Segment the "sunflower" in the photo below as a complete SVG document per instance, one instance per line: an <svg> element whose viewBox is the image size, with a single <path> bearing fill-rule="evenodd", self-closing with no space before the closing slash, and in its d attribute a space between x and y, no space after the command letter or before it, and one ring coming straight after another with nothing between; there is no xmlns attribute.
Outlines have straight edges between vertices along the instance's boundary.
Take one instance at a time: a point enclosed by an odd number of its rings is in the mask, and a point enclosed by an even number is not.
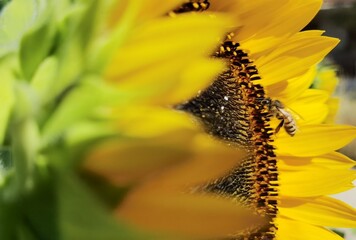
<svg viewBox="0 0 356 240"><path fill-rule="evenodd" d="M235 20L233 26L236 30L227 35L226 39L215 53L214 58L228 59L228 65L210 86L190 100L176 105L176 109L187 111L197 117L207 132L233 147L246 150L245 160L226 175L199 185L195 178L186 177L190 171L194 172L194 166L180 168L169 171L165 174L152 178L131 194L122 205L118 206L117 213L144 227L157 229L157 224L163 229L173 227L162 224L157 218L147 223L145 214L152 205L138 201L154 193L161 198L161 203L171 201L178 206L171 198L167 199L157 193L169 192L166 187L196 184L194 193L217 193L221 196L233 197L235 202L252 208L259 215L271 218L268 224L233 231L229 233L232 238L253 239L314 239L317 235L321 239L340 239L337 235L325 229L325 227L354 227L354 210L341 202L326 196L332 194L350 189L354 173L349 169L354 165L351 160L335 151L355 137L355 128L324 123L329 111L327 103L330 93L321 90L309 89L315 76L315 65L337 44L338 40L322 36L322 31L309 31L299 32L317 12L322 1L249 1L237 0L224 2L206 1L189 1L167 14L176 18L180 13L210 10L231 13ZM276 119L271 112L271 103L276 99L281 102L289 115L298 118L295 136L291 137L287 128L274 132L281 119ZM107 177L109 168L116 165L112 163L96 172ZM211 178L210 171L206 170L202 179ZM290 230L291 226L299 230L297 236ZM122 151L118 150L114 155L122 155ZM241 152L235 157L241 159ZM115 176L116 168L110 175ZM193 233L194 224L190 224ZM143 208L135 209L144 204Z"/></svg>
<svg viewBox="0 0 356 240"><path fill-rule="evenodd" d="M0 129L1 151L12 164L1 164L0 195L1 212L0 239L51 239L55 236L65 239L169 239L166 233L177 235L180 239L190 236L210 238L269 239L340 239L324 227L355 227L355 210L327 195L348 190L355 175L350 169L353 165L352 160L334 151L355 137L355 128L324 123L328 113L328 91L309 89L315 73L315 65L336 45L337 40L321 36L321 31L299 32L320 7L320 1L245 0L225 1L125 1L13 0L1 11L1 30L0 62L2 107L0 111ZM273 106L278 112L283 108L292 117L291 108L301 116L292 138L285 127L275 132L283 116L274 117ZM100 180L83 175L83 171L94 173L106 179L104 189L99 189ZM197 116L207 134L203 133L182 110ZM154 232L154 236L145 234L142 230ZM275 100L283 104L276 109ZM292 233L298 228L298 236ZM94 198L94 191L100 191ZM116 221L111 216L113 211Z"/></svg>
<svg viewBox="0 0 356 240"><path fill-rule="evenodd" d="M248 153L245 160L227 175L197 186L194 192L217 193L223 196L233 196L236 203L246 205L251 208L259 215L270 217L270 222L262 227L258 224L248 230L236 230L229 233L237 238L256 239L314 239L316 235L323 239L338 239L338 236L323 227L354 227L354 210L341 202L327 196L350 188L354 174L350 169L353 164L350 159L333 151L339 148L355 137L355 129L347 126L338 126L324 123L329 110L326 103L330 93L321 90L309 89L315 76L315 65L337 44L338 40L322 36L322 31L311 31L299 32L316 13L321 5L321 1L257 1L253 3L235 0L221 3L213 1L188 2L168 14L174 17L187 11L202 11L208 8L215 11L230 12L236 20L233 25L237 30L229 34L216 53L215 58L229 59L229 68L219 75L212 85L191 100L176 105L177 109L187 111L199 118L207 132L236 148L244 148ZM124 203L118 207L117 213L146 228L170 228L155 219L149 218L151 222L144 221L145 215L152 204L144 204L138 200L147 198L153 193L161 198L161 203L169 202L178 209L180 205L170 198L166 200L161 194L168 191L166 186L190 185L199 182L187 175L190 171L194 172L194 166L189 166L172 170L148 181L130 195ZM270 107L265 100L279 99L288 111L298 114L290 113L293 118L298 118L296 135L292 138L283 128L277 133L272 132L281 121L271 116ZM114 164L110 164L97 172L103 175L112 176L110 180L116 182ZM207 169L205 175L202 179L211 178ZM299 230L297 235L289 228L293 227ZM122 155L120 148L114 155ZM267 23L261 16L270 19ZM239 152L235 158L242 158ZM193 233L194 224L190 226Z"/></svg>
<svg viewBox="0 0 356 240"><path fill-rule="evenodd" d="M250 149L251 157L225 177L215 180L204 186L204 190L237 196L237 201L255 206L257 212L273 217L268 227L239 237L245 239L339 239L337 235L322 227L355 227L355 210L349 206L328 196L352 188L352 181L356 174L350 169L354 164L350 159L334 151L347 143L355 137L356 128L325 123L329 108L326 103L330 95L328 91L309 89L315 75L315 66L336 44L338 40L321 36L321 31L310 31L298 32L310 18L314 16L321 3L320 1L271 2L267 1L250 4L243 1L230 1L221 4L217 2L215 9L226 10L233 9L242 26L229 35L215 56L230 59L230 68L226 71L206 90L180 107L198 117L209 132L225 141L237 143ZM288 108L279 105L274 111L279 111L282 116L277 114L277 119L273 117L275 113L270 114L272 99L276 99ZM301 119L295 127L293 112L297 112ZM263 22L257 16L262 11L268 13ZM285 131L277 130L283 125L277 126L283 118ZM291 229L299 229L297 236ZM293 16L293 21L286 21L289 16ZM284 14L274 14L282 10ZM341 167L336 170L333 164ZM227 102L230 98L232 103Z"/></svg>
<svg viewBox="0 0 356 240"><path fill-rule="evenodd" d="M233 13L239 24L234 32L229 33L214 55L217 58L228 59L229 67L217 77L213 84L189 101L176 105L177 109L186 111L198 117L207 132L229 144L247 150L247 158L227 175L197 186L196 192L218 193L222 196L233 196L237 203L249 206L259 215L270 217L270 222L262 227L258 226L247 231L235 231L230 233L232 238L243 239L339 239L341 238L324 227L355 227L355 210L349 206L328 196L352 188L351 182L355 177L355 173L350 169L354 164L351 160L335 151L353 139L356 134L356 128L325 123L329 110L326 102L331 94L324 90L309 89L315 76L315 65L338 43L337 39L321 36L321 31L299 31L314 16L321 5L321 1L257 1L253 3L238 1L210 2L211 9L221 11L229 11ZM180 13L185 11L188 4L193 11L206 9L207 1L195 3L190 2L173 13ZM128 207L124 204L118 212L136 218L143 216L134 211L134 205ZM153 185L156 189L164 188L163 184L169 177L157 177ZM283 104L274 110L283 113L276 118L272 103L276 99ZM131 200L143 198L147 191L137 191ZM173 179L185 174L178 171L169 174ZM296 131L290 132L291 127L286 124L298 125ZM283 130L278 126L283 118L285 122ZM296 124L294 118L294 111L300 116ZM298 234L294 233L293 229L298 229ZM261 21L260 15L266 17Z"/></svg>

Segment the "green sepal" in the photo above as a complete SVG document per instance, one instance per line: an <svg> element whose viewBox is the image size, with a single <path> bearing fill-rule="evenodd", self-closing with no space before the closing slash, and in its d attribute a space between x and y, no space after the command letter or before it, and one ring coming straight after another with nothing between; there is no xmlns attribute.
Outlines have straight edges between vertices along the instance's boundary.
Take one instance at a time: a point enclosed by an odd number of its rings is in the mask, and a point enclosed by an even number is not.
<svg viewBox="0 0 356 240"><path fill-rule="evenodd" d="M88 69L87 65L89 48L93 39L96 26L95 21L97 12L99 9L100 1L87 0L89 1L80 1L67 6L64 13L60 16L58 16L58 27L59 31L58 38L58 43L54 53L58 60L58 68L56 81L52 88L53 94L58 95L74 84L81 82L82 77L87 73L85 72L97 73L96 69Z"/></svg>
<svg viewBox="0 0 356 240"><path fill-rule="evenodd" d="M97 121L102 121L100 114L100 110L120 103L120 102L124 103L123 97L118 90L104 82L100 77L94 76L86 76L88 77L83 77L82 82L79 86L75 86L66 96L56 110L47 121L43 128L43 137L42 146L49 146L53 140L63 137L74 126L82 122L87 123L88 120Z"/></svg>
<svg viewBox="0 0 356 240"><path fill-rule="evenodd" d="M12 64L12 59L3 59L0 63L0 77L1 75L0 83L1 87L0 88L0 100L1 104L0 111L0 145L3 145L9 120L14 106L15 100L15 96L14 87L15 77L13 73Z"/></svg>
<svg viewBox="0 0 356 240"><path fill-rule="evenodd" d="M38 97L42 105L44 105L54 98L53 93L51 90L51 88L55 82L58 68L58 59L55 57L48 57L40 64L35 73L30 84L34 91Z"/></svg>
<svg viewBox="0 0 356 240"><path fill-rule="evenodd" d="M14 199L20 196L25 193L30 192L35 186L34 172L35 168L35 163L37 156L38 148L39 150L40 136L39 129L37 123L31 118L27 118L13 123L10 127L12 141L11 145L12 151L12 155L14 166L14 171L12 177L9 184L4 189L4 196L9 199Z"/></svg>
<svg viewBox="0 0 356 240"><path fill-rule="evenodd" d="M51 167L48 175L37 175L36 188L12 202L4 202L0 197L0 239L23 240L41 239L62 240L74 239L97 240L152 240L157 238L148 237L144 234L130 228L121 221L114 219L109 209L105 207L103 203L98 200L81 180L77 177L75 173L68 170L65 171L57 169Z"/></svg>
<svg viewBox="0 0 356 240"><path fill-rule="evenodd" d="M37 20L33 26L26 32L21 40L19 57L22 71L24 78L30 80L40 63L48 56L50 51L53 46L54 42L53 42L55 35L56 31L56 27L52 19L53 11L52 1L36 0L37 3L34 12L38 13L37 14Z"/></svg>
<svg viewBox="0 0 356 240"><path fill-rule="evenodd" d="M38 19L37 16L39 15L38 8L39 0L11 0L3 9L0 15L0 57L1 57L8 53L18 51L20 41L25 33L33 26L35 25Z"/></svg>

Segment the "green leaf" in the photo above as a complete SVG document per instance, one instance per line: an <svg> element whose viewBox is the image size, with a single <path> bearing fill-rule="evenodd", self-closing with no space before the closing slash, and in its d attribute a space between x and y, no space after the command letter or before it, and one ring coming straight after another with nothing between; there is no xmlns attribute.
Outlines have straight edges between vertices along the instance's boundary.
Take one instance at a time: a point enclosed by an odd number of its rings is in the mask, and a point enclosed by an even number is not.
<svg viewBox="0 0 356 240"><path fill-rule="evenodd" d="M51 1L37 0L35 12L37 12L37 22L26 32L21 41L20 52L20 61L23 73L26 79L31 79L38 66L44 59L48 54L54 43L53 42L56 30L51 17L53 11L53 7Z"/></svg>
<svg viewBox="0 0 356 240"><path fill-rule="evenodd" d="M12 0L0 0L0 11L1 11L3 7L11 1Z"/></svg>
<svg viewBox="0 0 356 240"><path fill-rule="evenodd" d="M140 1L127 1L123 15L120 18L119 22L115 24L115 27L108 32L109 36L105 39L101 39L94 44L95 46L90 53L89 61L89 65L94 68L99 69L102 71L104 70L108 62L112 57L113 53L125 42L130 34L129 33L135 23L135 20L140 12L141 5ZM111 14L110 11L114 5L113 6L113 1L109 1L104 3L103 2L101 16L99 16L99 21L108 21L104 18Z"/></svg>
<svg viewBox="0 0 356 240"><path fill-rule="evenodd" d="M34 180L35 161L38 148L39 144L39 133L37 124L32 118L27 118L12 125L11 130L11 134L12 144L11 142L13 160L14 166L14 172L10 182L5 190L11 198L16 198L27 192L31 191L34 186Z"/></svg>
<svg viewBox="0 0 356 240"><path fill-rule="evenodd" d="M6 202L1 188L0 191L0 239L15 239L16 233L16 229L19 218L20 213L18 210L18 205L13 203Z"/></svg>
<svg viewBox="0 0 356 240"><path fill-rule="evenodd" d="M15 80L15 78L12 72L11 65L10 61L6 61L1 63L0 68L0 77L1 75L0 84L1 84L0 91L0 100L1 104L0 113L0 145L2 145L3 144L10 115L12 111L14 105L15 99L14 89L13 84Z"/></svg>
<svg viewBox="0 0 356 240"><path fill-rule="evenodd" d="M78 239L95 240L99 239L103 240L136 239L140 239L139 234L135 234L122 225L112 219L109 213L102 208L99 202L92 197L84 186L75 177L68 174L58 175L57 181L59 197L58 201L59 203L59 219L62 236L62 239Z"/></svg>
<svg viewBox="0 0 356 240"><path fill-rule="evenodd" d="M42 105L46 104L49 100L53 98L53 94L51 90L52 85L55 83L58 66L58 59L55 57L48 57L40 64L31 82L31 85L39 99Z"/></svg>
<svg viewBox="0 0 356 240"><path fill-rule="evenodd" d="M58 59L59 63L56 82L52 87L52 92L56 95L60 94L74 84L81 81L81 77L87 70L87 55L89 44L92 41L95 24L96 14L98 10L97 6L100 1L86 0L88 1L78 1L67 6L66 7L62 6L65 10L63 14L58 19L58 26L59 30L58 45L55 54ZM92 72L95 72L95 69L88 69Z"/></svg>
<svg viewBox="0 0 356 240"><path fill-rule="evenodd" d="M91 117L95 117L95 113L98 111L99 107L107 107L116 104L122 100L122 95L114 88L105 84L105 83L101 78L94 76L86 76L88 77L83 77L81 85L76 87L65 97L63 101L47 122L43 129L43 141L42 146L49 146L54 139L58 139L58 137L67 133L70 128L81 122L89 123L86 121ZM103 128L98 125L100 130Z"/></svg>
<svg viewBox="0 0 356 240"><path fill-rule="evenodd" d="M17 234L18 240L38 240L38 238L34 236L35 235L31 232L31 228L30 230L27 225L23 224L24 225L19 225L19 227L17 229Z"/></svg>
<svg viewBox="0 0 356 240"><path fill-rule="evenodd" d="M52 165L44 171L36 171L35 187L30 191L22 195L15 199L6 200L3 195L0 188L0 239L13 240L32 240L37 239L66 240L70 239L101 240L168 240L173 238L164 236L158 236L141 232L133 229L123 222L117 219L114 219L109 209L104 206L102 202L97 199L82 180L73 172L69 169L62 169L56 168ZM181 240L185 238L175 238Z"/></svg>
<svg viewBox="0 0 356 240"><path fill-rule="evenodd" d="M20 41L25 32L33 26L35 25L38 19L40 8L39 9L40 0L13 0L4 7L0 16L0 57L1 57L10 52L16 52L18 49Z"/></svg>
<svg viewBox="0 0 356 240"><path fill-rule="evenodd" d="M136 233L112 218L108 210L105 209L99 201L95 199L91 193L87 188L72 172L56 171L51 172L51 177L45 182L29 197L23 202L24 219L27 219L27 226L31 227L33 233L35 233L38 239L65 240L72 239L99 240L143 240L143 234Z"/></svg>
<svg viewBox="0 0 356 240"><path fill-rule="evenodd" d="M39 110L40 104L39 105L39 100L34 91L26 82L21 81L17 81L13 83L14 87L14 90L16 98L15 99L13 114L12 119L14 120L11 122L17 122L27 118L31 118L36 115Z"/></svg>
<svg viewBox="0 0 356 240"><path fill-rule="evenodd" d="M110 125L107 121L99 122L89 121L91 120L87 121L84 121L74 125L69 129L68 128L68 133L66 137L66 145L70 148L74 148L80 146L80 144L87 144L93 140L102 139L106 137L112 136L118 134L115 132L115 128L111 123Z"/></svg>

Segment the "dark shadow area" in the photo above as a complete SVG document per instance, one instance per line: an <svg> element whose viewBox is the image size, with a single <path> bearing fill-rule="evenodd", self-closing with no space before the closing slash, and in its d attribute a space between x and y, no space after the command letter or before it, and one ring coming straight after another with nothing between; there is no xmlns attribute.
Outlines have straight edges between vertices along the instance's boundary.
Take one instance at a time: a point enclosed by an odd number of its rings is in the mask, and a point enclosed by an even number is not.
<svg viewBox="0 0 356 240"><path fill-rule="evenodd" d="M335 37L341 40L340 44L331 52L329 56L335 63L341 67L340 70L342 75L351 76L356 76L356 2L354 4L348 7L341 7L337 8L325 9L319 12L315 18L310 22L304 30L317 29L323 29L327 31L325 35Z"/></svg>

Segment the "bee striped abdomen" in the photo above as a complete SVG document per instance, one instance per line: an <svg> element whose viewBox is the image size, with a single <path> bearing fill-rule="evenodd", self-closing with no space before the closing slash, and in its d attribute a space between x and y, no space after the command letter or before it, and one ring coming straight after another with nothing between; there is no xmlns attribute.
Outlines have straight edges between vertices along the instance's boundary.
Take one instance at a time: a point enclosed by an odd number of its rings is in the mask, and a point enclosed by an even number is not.
<svg viewBox="0 0 356 240"><path fill-rule="evenodd" d="M290 113L286 110L283 108L281 108L277 107L276 111L278 112L276 117L282 121L281 123L283 126L285 130L290 136L294 136L296 134L297 130L297 126L296 122L291 113ZM278 132L277 130L276 132Z"/></svg>

